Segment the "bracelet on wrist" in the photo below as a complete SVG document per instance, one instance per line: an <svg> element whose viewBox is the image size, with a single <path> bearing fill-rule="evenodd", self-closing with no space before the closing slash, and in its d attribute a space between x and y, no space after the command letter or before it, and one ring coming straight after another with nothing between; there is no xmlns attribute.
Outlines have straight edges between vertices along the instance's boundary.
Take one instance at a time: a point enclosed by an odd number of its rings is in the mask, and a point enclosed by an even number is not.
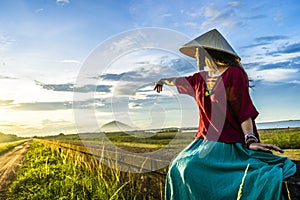
<svg viewBox="0 0 300 200"><path fill-rule="evenodd" d="M248 149L250 145L250 144L259 142L259 141L255 135L254 133L249 133L245 135L245 143L247 147Z"/></svg>
<svg viewBox="0 0 300 200"><path fill-rule="evenodd" d="M256 141L253 137L252 139L250 139L245 142L247 147L248 149L249 147L252 143L257 143L257 139Z"/></svg>

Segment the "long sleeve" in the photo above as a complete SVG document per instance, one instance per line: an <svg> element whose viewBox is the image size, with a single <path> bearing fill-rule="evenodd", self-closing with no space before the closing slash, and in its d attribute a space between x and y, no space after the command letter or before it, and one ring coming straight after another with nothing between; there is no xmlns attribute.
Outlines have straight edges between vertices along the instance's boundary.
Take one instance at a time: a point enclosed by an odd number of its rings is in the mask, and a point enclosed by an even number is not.
<svg viewBox="0 0 300 200"><path fill-rule="evenodd" d="M249 93L249 89L247 81L242 70L236 67L235 66L234 72L232 75L231 81L231 85L229 93L227 97L232 108L234 112L234 114L237 118L240 124L246 120L251 117L254 120L258 115L259 114L256 109L252 101Z"/></svg>
<svg viewBox="0 0 300 200"><path fill-rule="evenodd" d="M176 86L179 93L184 94L190 95L191 96L195 98L196 84L196 83L200 81L198 79L201 77L199 73L195 73L194 75L186 77L182 77L176 78L175 83Z"/></svg>

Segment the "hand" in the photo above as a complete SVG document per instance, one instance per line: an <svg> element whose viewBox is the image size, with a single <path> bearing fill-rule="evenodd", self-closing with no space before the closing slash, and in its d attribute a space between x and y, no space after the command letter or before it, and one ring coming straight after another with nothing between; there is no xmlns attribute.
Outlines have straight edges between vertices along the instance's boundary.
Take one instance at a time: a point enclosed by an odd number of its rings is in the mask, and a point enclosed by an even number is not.
<svg viewBox="0 0 300 200"><path fill-rule="evenodd" d="M163 85L164 84L162 80L159 80L156 84L154 88L154 90L155 90L159 93L162 91Z"/></svg>
<svg viewBox="0 0 300 200"><path fill-rule="evenodd" d="M284 151L280 148L274 145L270 144L255 143L251 143L249 146L249 149L254 150L261 150L266 152L270 152L271 154L271 150L273 150L277 151L281 153L284 153Z"/></svg>

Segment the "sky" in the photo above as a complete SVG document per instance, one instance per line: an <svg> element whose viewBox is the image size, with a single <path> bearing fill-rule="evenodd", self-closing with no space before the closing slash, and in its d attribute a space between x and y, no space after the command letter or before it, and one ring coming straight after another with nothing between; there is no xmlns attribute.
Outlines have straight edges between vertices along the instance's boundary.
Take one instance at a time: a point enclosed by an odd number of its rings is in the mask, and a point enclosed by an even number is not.
<svg viewBox="0 0 300 200"><path fill-rule="evenodd" d="M295 0L284 1L280 0L245 1L205 0L192 1L168 0L164 1L150 0L141 1L133 0L116 1L108 0L97 1L93 0L0 0L0 132L21 136L50 135L62 133L69 134L80 132L100 131L101 126L113 120L117 120L141 129L152 129L166 127L181 127L198 126L198 111L193 99L184 95L179 95L174 87L165 87L161 95L154 92L152 83L164 77L192 75L198 71L194 60L178 52L178 48L185 43L214 28L218 29L229 42L242 59L242 63L254 86L250 91L253 102L260 114L256 121L263 122L300 119L300 26L300 4Z"/></svg>

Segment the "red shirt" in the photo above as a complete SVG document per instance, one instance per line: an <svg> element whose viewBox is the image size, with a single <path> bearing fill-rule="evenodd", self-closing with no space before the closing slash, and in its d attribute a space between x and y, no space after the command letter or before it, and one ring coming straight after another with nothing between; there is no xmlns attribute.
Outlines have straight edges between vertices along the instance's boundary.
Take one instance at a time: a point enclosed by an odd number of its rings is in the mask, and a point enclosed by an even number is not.
<svg viewBox="0 0 300 200"><path fill-rule="evenodd" d="M218 79L215 84L212 95L205 96L206 86L206 81L208 77L208 73L204 71L196 73L192 76L176 78L175 84L179 93L187 94L195 98L199 109L199 115L200 115L198 131L195 136L195 138L205 138L205 139L229 143L239 142L244 143L244 134L241 127L241 123L251 117L253 122L253 131L259 139L254 119L259 115L250 97L248 83L242 70L238 67L229 67Z"/></svg>

